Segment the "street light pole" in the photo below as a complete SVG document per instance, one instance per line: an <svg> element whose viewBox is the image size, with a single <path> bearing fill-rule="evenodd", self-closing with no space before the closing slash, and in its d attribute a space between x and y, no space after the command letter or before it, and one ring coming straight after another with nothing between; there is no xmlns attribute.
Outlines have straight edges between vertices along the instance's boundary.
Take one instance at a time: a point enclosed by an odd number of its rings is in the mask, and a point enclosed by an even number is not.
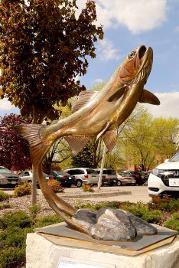
<svg viewBox="0 0 179 268"><path fill-rule="evenodd" d="M99 190L102 184L102 177L103 171L105 160L106 151L106 147L103 141L103 151L101 163L100 172L99 177L97 190Z"/></svg>

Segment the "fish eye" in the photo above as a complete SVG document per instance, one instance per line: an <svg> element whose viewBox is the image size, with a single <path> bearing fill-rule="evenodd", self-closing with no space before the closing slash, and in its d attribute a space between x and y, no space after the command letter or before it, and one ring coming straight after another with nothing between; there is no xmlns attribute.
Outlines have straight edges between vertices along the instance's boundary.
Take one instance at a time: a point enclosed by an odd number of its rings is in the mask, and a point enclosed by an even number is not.
<svg viewBox="0 0 179 268"><path fill-rule="evenodd" d="M132 51L128 56L128 58L131 58L135 56L136 52L137 51Z"/></svg>

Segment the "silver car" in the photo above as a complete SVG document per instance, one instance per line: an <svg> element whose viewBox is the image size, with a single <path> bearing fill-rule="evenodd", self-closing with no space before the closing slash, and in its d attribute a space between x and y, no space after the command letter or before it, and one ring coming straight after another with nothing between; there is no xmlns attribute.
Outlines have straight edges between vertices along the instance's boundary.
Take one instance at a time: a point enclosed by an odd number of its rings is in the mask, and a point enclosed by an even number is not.
<svg viewBox="0 0 179 268"><path fill-rule="evenodd" d="M117 172L117 180L118 178L117 184L118 186L125 185L136 185L136 180L129 172L125 172L125 171L123 172Z"/></svg>
<svg viewBox="0 0 179 268"><path fill-rule="evenodd" d="M102 185L106 185L113 186L119 185L116 183L118 182L116 172L115 170L111 169L104 168L103 170L102 177ZM99 175L100 173L100 169L96 169L96 170L98 173Z"/></svg>
<svg viewBox="0 0 179 268"><path fill-rule="evenodd" d="M93 184L98 184L99 175L98 174L94 169L90 168L69 168L71 169L67 169L63 171L67 173L72 176L73 176L74 180L74 184L78 187L81 187L83 183L88 184L95 185Z"/></svg>
<svg viewBox="0 0 179 268"><path fill-rule="evenodd" d="M32 171L31 170L27 170L25 171L21 171L23 172L19 173L20 181L23 182L32 182L33 176ZM43 173L45 177L46 180L48 180L51 176L44 173Z"/></svg>
<svg viewBox="0 0 179 268"><path fill-rule="evenodd" d="M15 186L19 184L20 180L19 176L11 172L12 171L2 166L0 166L0 186Z"/></svg>

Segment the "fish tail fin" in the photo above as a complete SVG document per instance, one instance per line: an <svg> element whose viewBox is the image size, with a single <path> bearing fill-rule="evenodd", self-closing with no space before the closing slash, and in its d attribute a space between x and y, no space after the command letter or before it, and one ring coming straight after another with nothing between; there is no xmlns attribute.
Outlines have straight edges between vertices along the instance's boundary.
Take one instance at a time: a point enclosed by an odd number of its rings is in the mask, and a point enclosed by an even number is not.
<svg viewBox="0 0 179 268"><path fill-rule="evenodd" d="M45 144L43 141L41 134L41 129L46 127L39 124L22 124L20 125L15 127L15 128L20 135L29 142L31 158L33 163L38 163L42 160L45 153L48 149L49 148L49 144Z"/></svg>

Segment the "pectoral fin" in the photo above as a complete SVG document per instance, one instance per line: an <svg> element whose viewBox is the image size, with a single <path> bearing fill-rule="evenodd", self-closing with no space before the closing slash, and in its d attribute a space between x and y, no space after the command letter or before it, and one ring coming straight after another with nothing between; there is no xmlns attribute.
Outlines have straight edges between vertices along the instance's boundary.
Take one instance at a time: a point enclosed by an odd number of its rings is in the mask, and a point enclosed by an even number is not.
<svg viewBox="0 0 179 268"><path fill-rule="evenodd" d="M143 93L140 100L138 101L142 103L147 103L155 105L159 105L160 104L160 100L152 93L149 91L145 89L144 88Z"/></svg>
<svg viewBox="0 0 179 268"><path fill-rule="evenodd" d="M108 102L112 102L117 100L124 94L126 87L127 86L122 86L124 87L119 88L113 95L109 97Z"/></svg>
<svg viewBox="0 0 179 268"><path fill-rule="evenodd" d="M84 147L87 143L89 141L90 137L80 136L67 136L63 138L68 142L68 143L71 149L74 156L78 154Z"/></svg>
<svg viewBox="0 0 179 268"><path fill-rule="evenodd" d="M108 131L104 134L103 139L104 142L108 150L108 151L112 151L116 144L117 138L117 130L110 130L112 131Z"/></svg>

